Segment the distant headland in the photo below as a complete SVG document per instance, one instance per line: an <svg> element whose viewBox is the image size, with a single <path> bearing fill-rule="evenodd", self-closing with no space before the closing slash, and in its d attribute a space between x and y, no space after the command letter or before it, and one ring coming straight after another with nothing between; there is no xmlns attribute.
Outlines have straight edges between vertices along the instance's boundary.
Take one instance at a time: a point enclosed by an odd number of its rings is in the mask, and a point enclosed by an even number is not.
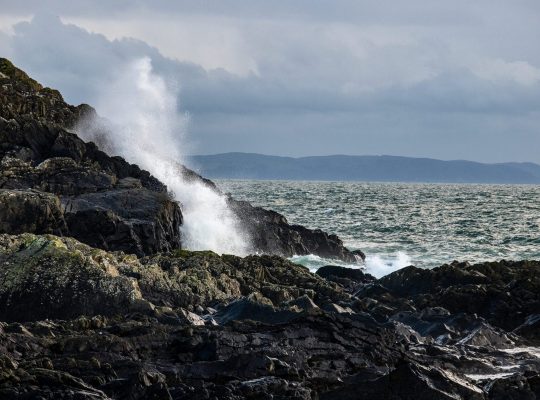
<svg viewBox="0 0 540 400"><path fill-rule="evenodd" d="M365 155L360 156L342 155L314 156L297 158L250 153L232 152L212 155L195 155L185 159L188 165L209 178L279 180L318 180L404 182L463 183L540 184L540 165L533 163L523 163L513 162L490 164L461 160L446 161L428 158L418 158L383 155L379 156Z"/></svg>

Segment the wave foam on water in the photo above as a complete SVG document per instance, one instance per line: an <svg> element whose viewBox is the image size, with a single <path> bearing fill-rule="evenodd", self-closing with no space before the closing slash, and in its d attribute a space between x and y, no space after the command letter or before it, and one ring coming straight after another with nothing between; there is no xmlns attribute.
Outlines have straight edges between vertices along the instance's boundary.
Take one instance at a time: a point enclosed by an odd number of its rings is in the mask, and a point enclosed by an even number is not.
<svg viewBox="0 0 540 400"><path fill-rule="evenodd" d="M290 261L308 267L311 272L315 272L320 268L327 265L336 265L348 268L357 269L361 269L365 272L370 274L378 278L380 278L404 267L411 265L411 258L405 253L400 251L393 255L368 255L365 260L364 264L352 264L332 259L326 259L312 254L306 255L297 255L289 258Z"/></svg>

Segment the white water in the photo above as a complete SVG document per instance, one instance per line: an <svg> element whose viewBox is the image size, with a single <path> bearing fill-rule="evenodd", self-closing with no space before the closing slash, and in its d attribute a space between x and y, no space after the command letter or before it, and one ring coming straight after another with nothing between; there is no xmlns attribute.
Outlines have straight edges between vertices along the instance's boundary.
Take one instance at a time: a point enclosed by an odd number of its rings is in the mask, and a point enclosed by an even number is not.
<svg viewBox="0 0 540 400"><path fill-rule="evenodd" d="M326 265L337 265L357 269L361 269L377 278L381 277L404 267L411 265L411 260L409 256L403 252L398 252L393 256L389 256L384 258L378 255L367 256L364 264L350 264L337 260L331 260L322 258L313 254L301 256L294 256L290 258L291 261L306 266L314 273L319 268Z"/></svg>
<svg viewBox="0 0 540 400"><path fill-rule="evenodd" d="M124 70L119 72L116 81L103 89L96 108L100 114L112 123L112 135L106 138L109 149L125 158L129 162L138 164L141 168L150 171L154 176L167 185L176 200L181 203L184 222L181 228L185 247L194 250L212 250L220 254L225 253L245 255L249 252L249 240L241 230L233 213L228 207L224 197L203 184L184 180L178 170L178 163L182 163L182 152L188 117L179 115L177 102L178 92L166 84L165 80L153 72L150 58L144 58L128 64ZM77 132L86 140L94 140L93 132L81 130Z"/></svg>

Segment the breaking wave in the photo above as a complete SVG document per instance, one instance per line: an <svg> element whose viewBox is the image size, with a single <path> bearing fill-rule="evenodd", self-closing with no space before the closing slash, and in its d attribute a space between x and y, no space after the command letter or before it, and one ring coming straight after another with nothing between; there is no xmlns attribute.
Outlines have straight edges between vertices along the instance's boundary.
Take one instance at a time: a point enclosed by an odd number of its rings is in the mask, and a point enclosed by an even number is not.
<svg viewBox="0 0 540 400"><path fill-rule="evenodd" d="M185 146L184 136L187 124L187 116L178 113L178 90L172 90L172 85L167 85L164 79L153 72L150 58L142 58L128 64L124 70L119 72L116 79L113 83L102 88L96 107L99 114L107 120L107 130L112 133L96 138L97 129L87 129L93 126L103 126L104 120L84 121L86 129L78 129L78 134L86 140L98 141L109 152L123 156L127 160L150 172L167 186L176 200L181 203L184 222L181 228L184 247L193 250L210 250L220 253L246 255L249 251L249 240L241 228L234 213L229 209L225 197L203 183L184 179L179 168Z"/></svg>

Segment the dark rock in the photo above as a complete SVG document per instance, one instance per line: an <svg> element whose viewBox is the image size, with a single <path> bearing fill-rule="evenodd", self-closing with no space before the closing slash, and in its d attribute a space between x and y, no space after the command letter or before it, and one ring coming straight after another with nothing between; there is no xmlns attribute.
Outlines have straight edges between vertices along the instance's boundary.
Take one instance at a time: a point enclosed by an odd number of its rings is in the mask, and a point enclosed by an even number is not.
<svg viewBox="0 0 540 400"><path fill-rule="evenodd" d="M75 237L86 243L108 250L120 250L141 255L176 249L181 246L180 228L182 217L179 205L167 197L165 186L148 173L118 157L109 157L92 143L85 143L76 135L65 130L76 124L82 116L95 113L89 106L74 107L65 103L58 92L44 88L6 60L0 59L1 78L0 95L3 100L0 106L0 187L4 189L16 189L10 192L3 191L2 201L18 198L5 205L0 232L13 233L27 232L40 233L55 233ZM64 206L61 212L58 206L58 197Z"/></svg>
<svg viewBox="0 0 540 400"><path fill-rule="evenodd" d="M287 310L279 310L270 305L262 304L246 299L240 299L231 303L212 316L219 324L223 325L232 321L245 320L250 320L270 324L282 324L293 320L298 317L298 313Z"/></svg>
<svg viewBox="0 0 540 400"><path fill-rule="evenodd" d="M359 284L364 284L374 282L376 279L371 275L366 273L359 269L348 268L337 266L323 266L317 270L316 274L326 279L337 283L351 290L357 289Z"/></svg>
<svg viewBox="0 0 540 400"><path fill-rule="evenodd" d="M151 310L153 306L147 301L143 299L136 281L131 278L119 275L116 265L106 264L106 255L79 243L72 239L62 239L52 236L38 236L24 234L19 236L0 235L0 319L6 321L23 321L53 318L72 318L83 315L111 314L128 311ZM136 262L124 258L123 263Z"/></svg>
<svg viewBox="0 0 540 400"><path fill-rule="evenodd" d="M523 324L528 316L536 313L540 308L540 262L532 261L522 261L516 262L503 261L470 265L466 263L446 265L430 270L421 269L412 266L397 271L380 279L378 283L388 291L383 296L397 297L411 299L417 308L441 306L453 313L465 312L471 314L478 314L494 325L507 330L512 330Z"/></svg>
<svg viewBox="0 0 540 400"><path fill-rule="evenodd" d="M324 393L320 396L321 400L330 399L352 400L373 399L404 400L450 400L457 399L484 400L484 395L481 389L456 375L436 368L427 368L411 363L403 362L393 371L389 374L372 381L362 380L332 391Z"/></svg>
<svg viewBox="0 0 540 400"><path fill-rule="evenodd" d="M69 234L79 240L92 246L108 250L118 250L139 255L170 251L181 246L180 235L180 227L182 223L182 215L176 204L169 199L166 193L152 191L142 188L136 189L116 189L103 192L82 194L77 196L63 198L64 217L69 230Z"/></svg>
<svg viewBox="0 0 540 400"><path fill-rule="evenodd" d="M26 232L63 234L61 232L67 232L66 225L63 216L60 200L58 197L52 194L31 190L10 190L0 189L0 233L14 233L16 234Z"/></svg>
<svg viewBox="0 0 540 400"><path fill-rule="evenodd" d="M290 257L294 255L301 255L314 254L324 258L337 259L353 263L359 262L356 256L344 246L342 241L336 235L328 234L318 229L312 230L299 225L290 225L284 216L276 212L253 206L246 201L239 201L229 198L231 208L239 218L242 225L249 235L256 251Z"/></svg>
<svg viewBox="0 0 540 400"><path fill-rule="evenodd" d="M515 333L526 338L531 342L537 345L540 345L540 314L532 314L527 316L524 323L514 329L514 333Z"/></svg>
<svg viewBox="0 0 540 400"><path fill-rule="evenodd" d="M517 374L512 376L496 380L488 384L486 388L488 392L488 400L535 400L540 398L540 375L536 374L527 374L530 376L524 376L520 374Z"/></svg>

